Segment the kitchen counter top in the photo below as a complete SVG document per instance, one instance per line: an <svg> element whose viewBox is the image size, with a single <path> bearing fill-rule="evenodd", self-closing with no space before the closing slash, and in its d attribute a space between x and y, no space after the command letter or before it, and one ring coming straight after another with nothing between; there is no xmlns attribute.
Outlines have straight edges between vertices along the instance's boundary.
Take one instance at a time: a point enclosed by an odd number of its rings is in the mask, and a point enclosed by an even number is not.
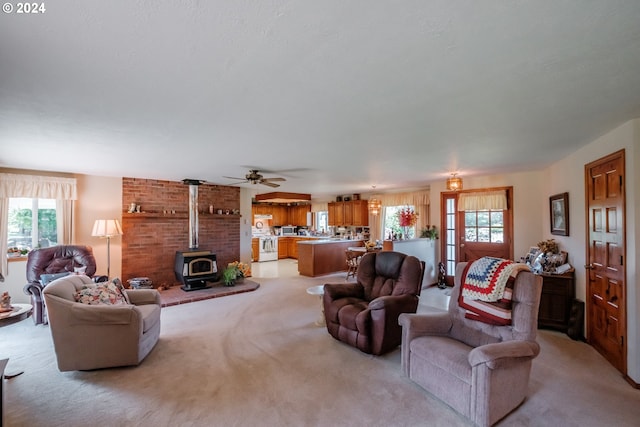
<svg viewBox="0 0 640 427"><path fill-rule="evenodd" d="M358 246L357 242L363 242L366 240L348 239L323 238L316 238L315 240L301 241L300 240L299 244L305 244L314 245L321 244L338 243L351 242L355 243L355 246Z"/></svg>

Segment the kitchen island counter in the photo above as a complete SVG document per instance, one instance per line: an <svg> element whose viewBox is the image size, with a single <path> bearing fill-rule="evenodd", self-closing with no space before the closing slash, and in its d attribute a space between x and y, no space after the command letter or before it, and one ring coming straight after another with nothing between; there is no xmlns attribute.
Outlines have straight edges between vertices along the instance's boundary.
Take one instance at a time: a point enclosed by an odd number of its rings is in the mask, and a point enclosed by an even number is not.
<svg viewBox="0 0 640 427"><path fill-rule="evenodd" d="M345 251L350 247L357 247L364 246L365 240L352 240L342 239L338 240L326 239L322 239L301 241L297 243L298 251L298 270L300 275L313 277L330 274L347 270Z"/></svg>

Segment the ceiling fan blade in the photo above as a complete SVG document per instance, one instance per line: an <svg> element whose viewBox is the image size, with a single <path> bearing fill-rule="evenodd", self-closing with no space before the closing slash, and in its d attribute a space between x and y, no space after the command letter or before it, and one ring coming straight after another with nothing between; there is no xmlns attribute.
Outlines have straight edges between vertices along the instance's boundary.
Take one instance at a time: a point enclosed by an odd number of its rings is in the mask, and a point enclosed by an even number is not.
<svg viewBox="0 0 640 427"><path fill-rule="evenodd" d="M272 178L266 178L262 179L262 182L268 181L266 182L282 181L286 181L286 179L284 178L279 177L276 177Z"/></svg>
<svg viewBox="0 0 640 427"><path fill-rule="evenodd" d="M227 176L223 176L223 178L231 179L236 180L242 181L246 181L246 178L233 177Z"/></svg>
<svg viewBox="0 0 640 427"><path fill-rule="evenodd" d="M277 184L266 181L263 180L262 182L261 180L261 184L274 188L276 188L280 186L281 185Z"/></svg>

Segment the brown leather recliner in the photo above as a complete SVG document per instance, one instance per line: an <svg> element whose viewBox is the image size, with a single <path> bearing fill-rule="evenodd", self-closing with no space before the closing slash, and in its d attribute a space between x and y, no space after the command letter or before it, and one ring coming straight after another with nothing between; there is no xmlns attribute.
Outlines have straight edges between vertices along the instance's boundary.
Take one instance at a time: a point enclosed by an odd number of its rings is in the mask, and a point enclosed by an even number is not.
<svg viewBox="0 0 640 427"><path fill-rule="evenodd" d="M94 282L101 282L109 279L105 276L94 276L96 271L96 263L91 247L78 245L60 245L51 247L32 250L28 255L26 270L27 283L23 289L26 294L31 296L31 303L33 306L33 317L35 324L47 324L47 319L45 305L42 293L43 288L47 283L42 284L41 279L43 275L65 273L74 273L75 269L84 269L84 274L92 278Z"/></svg>
<svg viewBox="0 0 640 427"><path fill-rule="evenodd" d="M328 331L333 337L357 348L363 352L376 355L384 354L398 347L401 342L402 330L397 320L401 313L416 313L422 284L424 264L415 257L392 251L375 252L368 253L362 257L357 272L356 283L324 284L323 302L325 318Z"/></svg>

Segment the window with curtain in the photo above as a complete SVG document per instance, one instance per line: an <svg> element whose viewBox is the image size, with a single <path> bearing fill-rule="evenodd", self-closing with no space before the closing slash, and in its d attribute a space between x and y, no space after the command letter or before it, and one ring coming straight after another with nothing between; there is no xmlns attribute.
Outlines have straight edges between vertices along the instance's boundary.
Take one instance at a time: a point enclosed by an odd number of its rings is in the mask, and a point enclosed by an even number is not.
<svg viewBox="0 0 640 427"><path fill-rule="evenodd" d="M389 238L389 233L395 231L398 235L402 230L397 219L392 218L400 208L409 206L413 208L418 215L416 226L410 228L410 238L418 237L421 230L430 226L430 214L429 210L430 200L430 190L422 190L408 193L398 193L376 194L376 198L380 199L382 206L382 211L380 215L380 222L374 221L377 226L371 228L372 233L371 238L373 240Z"/></svg>
<svg viewBox="0 0 640 427"><path fill-rule="evenodd" d="M31 236L31 248L46 243L41 237L47 233L59 244L68 244L72 242L73 206L73 201L77 199L77 186L75 178L7 173L0 173L0 229L0 253L8 254L9 232L10 225L16 238L20 238L14 233L22 234L22 239ZM31 209L22 208L22 215L27 217L27 211L31 212L31 223L27 219L19 220L14 219L10 221L10 210L12 206L19 213L21 209L20 204L16 199L30 199ZM0 261L0 279L6 276L8 269L7 256L1 256ZM55 225L51 219L53 206L55 206ZM27 223L32 227L27 233ZM45 227L40 231L40 225ZM54 238L53 227L56 231Z"/></svg>
<svg viewBox="0 0 640 427"><path fill-rule="evenodd" d="M401 227L399 223L398 212L399 211L404 208L409 208L415 211L415 207L411 205L401 205L399 206L387 206L383 208L383 233L384 239L397 239L401 238L408 239L412 239L416 237L416 225L408 227ZM406 231L407 236L403 236Z"/></svg>

